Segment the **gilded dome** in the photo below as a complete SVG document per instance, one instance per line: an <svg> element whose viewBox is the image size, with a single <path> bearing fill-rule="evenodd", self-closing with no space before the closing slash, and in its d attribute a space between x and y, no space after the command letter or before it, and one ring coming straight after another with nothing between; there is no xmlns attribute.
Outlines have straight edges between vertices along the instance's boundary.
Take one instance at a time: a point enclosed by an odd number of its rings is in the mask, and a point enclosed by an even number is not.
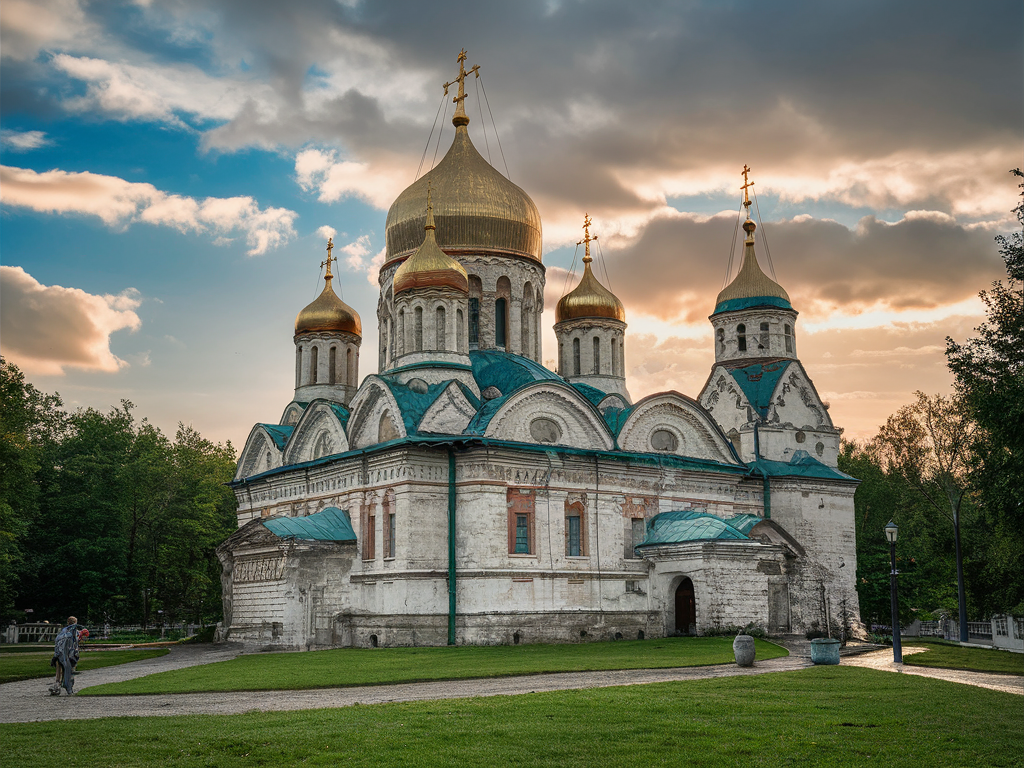
<svg viewBox="0 0 1024 768"><path fill-rule="evenodd" d="M437 245L435 235L435 226L430 199L430 192L428 188L425 235L419 248L399 266L394 275L393 282L395 295L410 289L430 287L455 289L463 293L468 293L468 274L459 262L446 254Z"/></svg>
<svg viewBox="0 0 1024 768"><path fill-rule="evenodd" d="M311 303L298 313L295 323L295 336L308 333L329 332L346 332L361 337L361 321L357 312L342 301L334 292L332 286L333 277L330 268L330 261L328 261L325 277L325 286L320 295Z"/></svg>
<svg viewBox="0 0 1024 768"><path fill-rule="evenodd" d="M715 313L741 309L757 306L775 306L788 309L792 308L788 294L779 284L767 276L761 269L758 263L754 248L754 237L755 223L748 218L742 226L747 235L744 244L743 262L736 277L719 293L716 303Z"/></svg>
<svg viewBox="0 0 1024 768"><path fill-rule="evenodd" d="M556 307L555 319L556 323L570 320L588 318L604 318L625 322L625 310L619 299L601 284L593 273L589 258L584 258L584 275L575 289L561 298Z"/></svg>
<svg viewBox="0 0 1024 768"><path fill-rule="evenodd" d="M422 245L428 184L433 191L436 226L436 244L447 252L495 252L523 256L541 261L542 251L541 220L536 206L525 192L503 176L482 157L471 142L466 124L456 124L455 138L448 152L439 164L403 191L391 206L386 219L386 263L409 255Z"/></svg>

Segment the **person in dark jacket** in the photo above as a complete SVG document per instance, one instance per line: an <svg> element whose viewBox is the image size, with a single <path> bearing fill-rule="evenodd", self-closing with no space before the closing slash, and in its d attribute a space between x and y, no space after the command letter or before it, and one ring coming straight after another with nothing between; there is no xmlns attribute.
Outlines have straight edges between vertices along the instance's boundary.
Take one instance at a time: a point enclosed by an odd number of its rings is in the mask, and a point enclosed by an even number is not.
<svg viewBox="0 0 1024 768"><path fill-rule="evenodd" d="M72 616L68 618L68 624L58 634L55 641L54 654L49 665L56 668L55 682L49 687L50 695L58 696L62 687L66 690L67 695L74 695L74 682L75 668L79 660L79 640L89 634L88 630L79 626L76 617Z"/></svg>

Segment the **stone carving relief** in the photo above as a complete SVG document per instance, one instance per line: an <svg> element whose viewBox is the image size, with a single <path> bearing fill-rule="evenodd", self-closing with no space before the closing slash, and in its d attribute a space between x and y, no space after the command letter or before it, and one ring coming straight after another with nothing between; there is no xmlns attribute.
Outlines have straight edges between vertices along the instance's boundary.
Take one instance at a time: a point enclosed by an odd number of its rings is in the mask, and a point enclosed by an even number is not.
<svg viewBox="0 0 1024 768"><path fill-rule="evenodd" d="M654 397L640 403L621 430L618 441L622 450L643 453L655 451L670 451L675 454L730 463L734 463L730 449L707 413L700 411L697 405L675 394L667 394Z"/></svg>
<svg viewBox="0 0 1024 768"><path fill-rule="evenodd" d="M282 578L284 569L285 561L283 557L249 559L236 561L234 565L233 579L234 583L240 583L278 580Z"/></svg>
<svg viewBox="0 0 1024 768"><path fill-rule="evenodd" d="M612 450L613 442L606 426L575 390L544 382L526 388L515 394L503 405L491 420L486 431L486 436L501 439L531 443L542 442L532 434L534 422L542 418L553 423L557 428L556 444L589 449ZM538 425L536 429L542 437L554 437L554 429L545 425Z"/></svg>
<svg viewBox="0 0 1024 768"><path fill-rule="evenodd" d="M331 405L324 401L315 401L307 407L286 446L283 459L286 465L314 459L348 450L348 441L338 417Z"/></svg>
<svg viewBox="0 0 1024 768"><path fill-rule="evenodd" d="M416 431L438 434L461 434L475 415L476 410L457 385L452 382L425 412L418 426Z"/></svg>

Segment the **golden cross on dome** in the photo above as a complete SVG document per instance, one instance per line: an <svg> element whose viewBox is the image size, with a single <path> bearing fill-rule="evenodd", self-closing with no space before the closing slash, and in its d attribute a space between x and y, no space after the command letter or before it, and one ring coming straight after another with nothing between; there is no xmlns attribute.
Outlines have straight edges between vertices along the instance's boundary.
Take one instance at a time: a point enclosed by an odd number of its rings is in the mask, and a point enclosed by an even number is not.
<svg viewBox="0 0 1024 768"><path fill-rule="evenodd" d="M334 246L333 243L333 237L330 237L328 241L327 248L328 257L326 261L321 262L320 266L322 267L326 266L326 270L325 279L330 279L333 277L331 271L331 261L337 262L337 257L332 257L331 252Z"/></svg>
<svg viewBox="0 0 1024 768"><path fill-rule="evenodd" d="M754 186L754 182L749 181L749 174L751 170L748 165L745 164L742 174L744 178L745 184L741 186L744 194L744 204L748 209L751 203L749 197L748 188Z"/></svg>
<svg viewBox="0 0 1024 768"><path fill-rule="evenodd" d="M467 58L467 52L463 47L458 56L459 74L455 79L444 84L444 94L448 95L448 88L456 83L458 84L458 95L453 98L453 102L458 105L452 119L453 123L457 126L469 124L469 119L464 108L464 102L466 97L464 84L466 77L470 74L475 74L479 79L479 65L475 65L468 72L464 67L464 63Z"/></svg>
<svg viewBox="0 0 1024 768"><path fill-rule="evenodd" d="M589 231L592 221L589 214L585 213L585 222L583 227L585 231L585 238L576 244L585 244L585 255L583 261L586 265L587 264L593 261L590 255L590 242L598 240L598 236L590 236Z"/></svg>

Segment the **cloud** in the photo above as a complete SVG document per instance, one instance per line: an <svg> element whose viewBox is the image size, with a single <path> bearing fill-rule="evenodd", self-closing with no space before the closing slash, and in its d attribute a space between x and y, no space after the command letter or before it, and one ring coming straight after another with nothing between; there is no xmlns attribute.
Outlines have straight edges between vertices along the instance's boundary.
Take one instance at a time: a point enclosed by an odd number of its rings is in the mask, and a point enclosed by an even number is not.
<svg viewBox="0 0 1024 768"><path fill-rule="evenodd" d="M335 150L306 149L297 154L295 164L296 180L304 191L316 193L319 202L330 203L350 197L356 197L381 210L386 210L402 190L413 181L407 170L403 172L395 168L374 168L370 164L338 159L338 154Z"/></svg>
<svg viewBox="0 0 1024 768"><path fill-rule="evenodd" d="M260 209L256 201L249 196L199 199L166 193L147 183L130 182L117 177L84 172L46 171L41 174L29 169L0 166L0 199L5 205L49 213L90 215L97 217L109 226L125 226L137 222L170 226L182 232L212 233L230 242L229 236L236 232L245 237L249 255L259 255L286 242L296 235L293 224L299 214L283 208Z"/></svg>
<svg viewBox="0 0 1024 768"><path fill-rule="evenodd" d="M0 266L0 285L3 291L0 306L0 321L3 331L0 347L6 357L28 372L44 375L63 375L67 367L111 373L129 365L110 350L111 334L124 328L134 332L141 327L141 321L135 311L142 302L137 290L130 288L118 295L97 296L75 288L42 285L20 267ZM148 352L139 364L148 366Z"/></svg>
<svg viewBox="0 0 1024 768"><path fill-rule="evenodd" d="M41 50L74 43L77 39L95 33L96 27L76 0L5 0L0 7L0 48L3 58L17 60L28 60L34 58Z"/></svg>
<svg viewBox="0 0 1024 768"><path fill-rule="evenodd" d="M51 145L53 141L47 138L46 133L38 130L27 131L3 130L0 133L0 143L10 151L19 152L28 151Z"/></svg>
<svg viewBox="0 0 1024 768"><path fill-rule="evenodd" d="M330 239L337 235L337 231L334 227L327 225L323 225L316 230L317 236L323 239Z"/></svg>

